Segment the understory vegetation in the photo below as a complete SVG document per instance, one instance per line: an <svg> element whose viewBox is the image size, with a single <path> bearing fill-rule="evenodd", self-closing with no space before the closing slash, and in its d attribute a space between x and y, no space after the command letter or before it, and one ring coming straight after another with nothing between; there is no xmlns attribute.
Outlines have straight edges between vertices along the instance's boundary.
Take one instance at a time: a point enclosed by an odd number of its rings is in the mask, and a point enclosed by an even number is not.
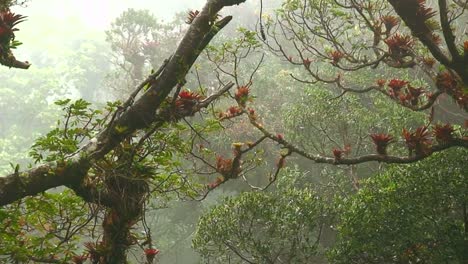
<svg viewBox="0 0 468 264"><path fill-rule="evenodd" d="M88 31L80 24L58 25L52 16L46 19L33 12L27 17L20 12L42 5L39 1L0 1L0 233L0 263L73 263L78 264L177 263L468 263L468 0L206 0L196 9L176 13L166 21L147 9L128 8L112 20L104 31ZM147 5L163 5L162 1L147 1Z"/></svg>

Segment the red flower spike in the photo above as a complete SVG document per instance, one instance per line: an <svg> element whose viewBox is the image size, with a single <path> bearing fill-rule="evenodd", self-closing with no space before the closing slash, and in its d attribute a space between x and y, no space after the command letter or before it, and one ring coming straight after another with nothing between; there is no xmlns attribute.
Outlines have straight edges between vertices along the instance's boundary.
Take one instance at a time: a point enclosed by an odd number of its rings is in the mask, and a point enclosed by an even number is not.
<svg viewBox="0 0 468 264"><path fill-rule="evenodd" d="M284 140L284 136L282 134L278 134L277 133L276 138L281 141Z"/></svg>
<svg viewBox="0 0 468 264"><path fill-rule="evenodd" d="M412 37L408 35L401 35L397 33L390 37L384 40L384 41L387 45L389 49L389 53L395 56L400 57L406 57L414 44Z"/></svg>
<svg viewBox="0 0 468 264"><path fill-rule="evenodd" d="M453 140L453 135L454 129L450 124L440 125L438 124L433 127L433 133L436 139L439 143L447 143Z"/></svg>
<svg viewBox="0 0 468 264"><path fill-rule="evenodd" d="M192 92L188 90L184 90L179 93L179 97L182 99L189 100L194 100L198 101L198 100L202 99L202 96L195 92Z"/></svg>
<svg viewBox="0 0 468 264"><path fill-rule="evenodd" d="M333 148L333 152L332 150L335 160L340 160L342 157L344 153L344 151L340 149L335 148L334 150Z"/></svg>
<svg viewBox="0 0 468 264"><path fill-rule="evenodd" d="M309 69L312 61L307 58L303 60L303 65L308 69Z"/></svg>
<svg viewBox="0 0 468 264"><path fill-rule="evenodd" d="M152 248L148 248L144 250L144 255L145 253L148 262L151 263L152 263L155 257L160 251L157 249Z"/></svg>
<svg viewBox="0 0 468 264"><path fill-rule="evenodd" d="M403 129L403 135L406 144L410 153L410 156L413 152L417 155L423 155L428 154L430 145L431 144L430 135L427 129L427 126L421 126L416 129L416 131L412 132L409 131L405 129Z"/></svg>
<svg viewBox="0 0 468 264"><path fill-rule="evenodd" d="M377 81L377 85L380 87L382 87L386 84L386 80L382 79L378 79Z"/></svg>
<svg viewBox="0 0 468 264"><path fill-rule="evenodd" d="M329 56L330 56L332 60L332 64L338 64L340 60L344 57L344 54L341 52L336 50L331 52L330 51Z"/></svg>
<svg viewBox="0 0 468 264"><path fill-rule="evenodd" d="M204 97L195 92L192 92L188 90L184 90L179 93L179 98L176 100L175 105L176 108L182 110L191 112L197 101L198 102L199 101Z"/></svg>
<svg viewBox="0 0 468 264"><path fill-rule="evenodd" d="M378 134L371 134L370 136L372 139L376 147L376 150L379 155L387 155L387 146L393 141L393 137L390 135L382 133Z"/></svg>

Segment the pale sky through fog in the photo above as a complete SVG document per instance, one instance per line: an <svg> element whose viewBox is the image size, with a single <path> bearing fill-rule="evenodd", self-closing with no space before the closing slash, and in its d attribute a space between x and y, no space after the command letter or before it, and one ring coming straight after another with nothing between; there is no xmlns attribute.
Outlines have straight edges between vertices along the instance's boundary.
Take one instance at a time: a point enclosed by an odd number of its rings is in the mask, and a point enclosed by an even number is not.
<svg viewBox="0 0 468 264"><path fill-rule="evenodd" d="M205 1L203 0L130 0L81 0L77 1L69 0L31 0L28 5L24 10L16 9L17 11L29 16L31 20L35 20L35 16L46 16L52 20L59 22L73 21L81 24L88 29L104 30L107 29L111 21L128 8L143 9L148 9L159 18L167 20L171 18L175 12L193 9L200 9ZM54 26L67 26L62 24Z"/></svg>
<svg viewBox="0 0 468 264"><path fill-rule="evenodd" d="M92 0L30 0L25 8L21 7L14 7L13 12L28 16L27 20L18 26L20 30L15 33L18 40L24 43L16 52L17 55L27 57L29 53L38 49L47 54L52 54L59 55L62 48L69 40L77 38L86 39L90 38L104 40L105 36L104 31L110 28L110 23L124 11L129 8L140 9L147 9L160 19L166 21L171 20L175 13L192 9L201 9L206 0Z"/></svg>
<svg viewBox="0 0 468 264"><path fill-rule="evenodd" d="M28 16L27 20L18 26L20 30L15 33L18 40L24 43L16 52L17 55L27 57L30 52L39 50L45 54L53 54L60 56L63 46L67 44L71 39L92 39L100 41L104 41L105 37L104 31L110 28L110 23L124 11L129 8L140 9L147 9L152 13L160 20L170 21L177 12L192 10L202 8L206 0L81 0L77 1L71 0L30 0L25 8L21 7L14 7L13 12ZM276 0L264 4L265 9L267 9ZM251 1L251 4L258 5L259 1ZM245 6L236 6L232 8L248 8ZM259 10L254 7L251 11L255 13Z"/></svg>

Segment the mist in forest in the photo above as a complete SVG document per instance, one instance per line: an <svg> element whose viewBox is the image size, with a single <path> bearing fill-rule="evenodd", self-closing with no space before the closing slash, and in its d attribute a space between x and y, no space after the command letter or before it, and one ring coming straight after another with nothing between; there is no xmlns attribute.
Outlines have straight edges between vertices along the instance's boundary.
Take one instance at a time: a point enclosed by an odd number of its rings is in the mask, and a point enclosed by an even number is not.
<svg viewBox="0 0 468 264"><path fill-rule="evenodd" d="M183 54L197 57L184 76L176 76L176 82L156 110L133 122L131 114L135 105L143 109L152 109L137 101L154 91L182 40L189 29L207 0L113 0L91 1L28 0L24 5L11 7L12 12L28 17L13 29L15 38L8 41L16 60L32 63L28 70L2 65L0 71L0 175L9 175L12 180L6 183L0 179L0 196L13 193L2 189L4 184L17 184L20 194L33 181L19 180L40 164L46 164L48 176L58 175L79 158L86 159L101 143L118 142L106 155L91 161L81 182L56 185L47 181L47 188L0 207L0 263L63 263L86 264L122 246L128 263L192 264L203 263L406 263L463 263L468 257L462 249L467 240L467 182L468 96L463 92L468 76L467 4L465 0L449 0L446 7L432 1L409 0L419 12L410 16L386 0L367 1L295 0L254 0L225 8L209 22L209 43L202 43ZM103 130L115 137L94 145ZM103 234L118 233L121 229L127 231L114 242ZM0 18L0 52L4 52L2 30L6 16ZM445 8L450 17L446 22L438 13ZM234 17L226 27L221 23L229 14ZM134 123L138 129L126 135ZM212 100L208 105L198 108L205 100ZM185 70L185 64L175 68Z"/></svg>
<svg viewBox="0 0 468 264"><path fill-rule="evenodd" d="M1 157L0 166L3 171L9 171L12 157L24 168L33 162L28 155L29 149L35 140L58 126L57 121L62 118L63 112L53 104L55 100L66 98L76 99L83 98L102 106L107 100L123 99L127 97L134 86L125 86L123 90L109 88L109 81L115 68L110 44L106 39L106 33L111 27L111 23L128 9L147 10L162 24L170 23L178 13L185 17L189 10L201 9L206 0L147 1L149 0L69 1L48 0L39 1L33 0L22 6L13 6L12 11L28 17L15 37L23 43L15 53L17 58L27 58L33 64L28 71L0 67L0 74L14 76L10 80L10 87L17 87L17 92L33 89L29 97L35 102L21 108L20 103L11 106L4 103L4 114L11 110L16 114L2 119L1 127L3 136L0 142ZM237 191L214 192L203 204L185 199L181 201L165 201L155 207L162 207L150 212L146 220L154 233L155 245L164 252L158 263L199 263L199 256L191 247L191 241L198 217L209 206L217 204L217 200L226 195L234 195ZM235 32L237 27L241 25L253 30L258 27L259 3L254 1L245 6L227 8L223 13L229 14L234 10L235 16L229 31ZM279 1L264 4L264 12L270 11L279 5ZM165 44L171 48L167 52L175 52L175 42ZM173 41L178 42L183 35L178 35ZM185 18L177 22L183 26ZM14 137L7 136L15 133ZM38 97L42 100L33 99Z"/></svg>

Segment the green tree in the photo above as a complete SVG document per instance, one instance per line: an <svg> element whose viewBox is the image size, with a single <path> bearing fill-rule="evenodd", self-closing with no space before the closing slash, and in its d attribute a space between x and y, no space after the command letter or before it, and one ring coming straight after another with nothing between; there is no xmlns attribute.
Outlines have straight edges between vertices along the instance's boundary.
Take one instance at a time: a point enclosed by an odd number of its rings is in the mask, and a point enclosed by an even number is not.
<svg viewBox="0 0 468 264"><path fill-rule="evenodd" d="M286 187L272 192L245 192L234 198L227 198L218 205L212 208L208 213L201 217L193 241L194 248L209 262L214 261L216 263L308 263L317 259L320 238L323 227L326 223L327 214L323 202L319 196L310 189L298 189Z"/></svg>
<svg viewBox="0 0 468 264"><path fill-rule="evenodd" d="M393 166L387 170L365 181L362 188L354 197L342 201L338 231L338 241L331 253L332 263L463 263L468 258L466 249L468 245L467 227L468 181L466 158L468 154L466 150L452 150L443 155L437 154L423 161L414 164L402 166Z"/></svg>
<svg viewBox="0 0 468 264"><path fill-rule="evenodd" d="M158 193L158 199L163 199L166 193L185 194L193 197L195 186L187 181L178 168L179 162L174 153L182 153L187 145L181 139L177 129L170 132L165 129L185 117L191 116L209 105L234 85L229 83L207 96L180 89L191 66L209 42L232 18L228 16L219 20L216 15L223 7L238 4L244 1L209 1L191 25L187 34L172 57L165 61L160 61L157 69L137 86L135 92L123 103L110 104L103 110L95 110L84 100L61 100L56 103L64 109L64 119L57 124L57 128L37 140L31 154L37 162L46 162L28 171L20 172L18 166L14 166L14 173L1 179L1 205L9 205L2 209L2 220L15 219L35 206L27 206L29 199L34 204L38 198L18 199L31 195L45 199L56 209L50 209L49 213L55 212L64 220L64 224L53 225L49 223L43 223L44 219L54 221L52 217L28 218L2 233L7 239L5 243L9 243L1 254L12 261L57 262L66 263L71 261L79 263L88 258L97 263L126 263L128 249L138 243L145 252L147 262L152 262L157 252L150 237L140 237L133 233L133 228L140 224L145 228L144 214L150 193ZM86 235L86 224L76 224L73 209L69 213L56 207L68 207L79 208L80 204L74 204L65 199L63 203L54 196L37 195L55 186L66 186L84 201L92 205L88 219L100 218L102 226L99 231L102 235L85 244L87 253L83 253L83 247L76 247L76 236L89 238L91 234ZM48 238L53 234L51 244L42 244L29 240L29 234L44 234ZM54 251L50 246L70 242L70 250ZM179 87L173 96L167 97L175 86ZM40 248L44 250L21 250L24 248ZM136 100L137 94L142 91L146 92ZM66 226L73 226L73 231Z"/></svg>
<svg viewBox="0 0 468 264"><path fill-rule="evenodd" d="M298 146L281 133L272 132L256 109L251 105L254 77L265 57L261 54L260 63L251 64L250 75L244 76L247 70L238 68L240 62L252 56L251 51L261 47L253 31L242 29L240 38L217 48L208 46L211 41L231 20L231 16L219 17L217 13L225 7L242 4L246 0L209 0L201 11L191 11L186 22L190 25L176 49L167 60L148 60L139 48L145 39L153 36L145 24L155 22L150 14L129 10L109 33L112 42L131 65L130 72L135 88L124 102L109 103L104 109L96 109L84 100L60 100L56 104L64 110L64 116L53 130L37 140L30 154L42 165L24 170L14 164L12 173L0 178L0 201L2 222L17 218L19 223L1 233L8 244L2 254L14 261L69 262L81 263L88 258L95 263L126 263L128 251L138 246L145 252L146 262L151 263L158 252L147 229L145 214L152 194L163 201L169 195L196 196L200 186L188 180L187 174L198 172L219 176L204 188L204 195L230 180L242 178L256 167L257 150L267 142L281 148L267 187L277 180L279 173L292 154L313 162L337 165L352 165L372 161L391 163L412 163L429 157L438 151L447 156L445 150L456 147L467 148L466 128L437 124L430 129L428 124L403 128L403 141L381 130L372 133L365 139L376 145L374 150L349 154L356 146L341 146L327 152L318 153ZM464 115L467 107L466 92L467 77L466 66L468 46L459 33L451 29L467 8L457 2L448 9L446 1L439 1L440 17L435 21L435 12L420 0L403 1L397 0L381 1L305 1L287 0L275 19L268 18L265 27L259 27L267 48L294 67L300 67L311 79L307 80L293 74L296 84L314 84L319 82L334 85L339 89L333 92L338 99L351 92L360 93L376 91L410 111L427 111L444 94L457 103ZM217 153L201 143L207 141L199 131L213 131L223 124L244 119L244 128L238 135L251 131L249 141L234 143L229 151ZM10 50L20 44L14 38L14 30L23 17L14 15L8 10L1 10L1 63L9 67L28 68L30 63L16 61ZM208 59L215 63L217 73L209 85L219 89L205 89L199 84L200 92L184 88L189 71L204 50L217 55ZM363 72L370 76L377 69L379 80L372 80L372 84L362 89L347 85L344 78ZM216 120L203 118L204 125L184 127L178 124L206 108L210 109L205 113L216 114ZM56 212L65 223L55 226L43 221L52 217L45 213L31 218L28 213L36 208ZM72 243L75 236L86 237L87 232L93 240L82 247L80 241L60 252L50 247L56 244ZM67 199L44 192L56 187L66 187L81 199L79 203L74 197ZM211 103L226 94L236 102L226 110L214 110ZM97 237L86 226L70 233L70 228L98 218L101 226ZM44 244L28 237L39 230L45 236L53 236L53 244ZM75 215L77 206L90 205L90 216L86 218L64 216ZM311 201L315 195L306 196L300 189L282 194L292 197L296 195ZM258 203L250 204L271 218L275 207L264 208ZM75 206L69 210L39 207L42 198L55 207ZM269 203L279 198L266 194L250 194ZM119 45L119 41L131 40L127 33L138 39L128 47ZM145 79L143 67L149 61L153 72ZM315 212L318 204L305 201L304 206ZM271 248L259 247L261 254L271 249L279 254L275 244ZM284 209L290 213L281 216L294 219L291 208L285 205ZM381 72L400 78L381 79ZM145 229L144 235L138 236L133 228ZM419 81L404 79L400 76L417 76ZM354 84L359 87L369 80L365 78ZM392 149L386 146L396 141L400 144ZM186 160L185 154L191 155L197 162ZM318 74L320 69L327 69L325 76ZM149 20L141 22L139 13ZM278 223L285 224L284 219L277 218ZM329 110L337 116L342 112ZM314 220L318 214L308 215ZM228 92L235 85L237 90ZM316 230L313 224L308 230Z"/></svg>

